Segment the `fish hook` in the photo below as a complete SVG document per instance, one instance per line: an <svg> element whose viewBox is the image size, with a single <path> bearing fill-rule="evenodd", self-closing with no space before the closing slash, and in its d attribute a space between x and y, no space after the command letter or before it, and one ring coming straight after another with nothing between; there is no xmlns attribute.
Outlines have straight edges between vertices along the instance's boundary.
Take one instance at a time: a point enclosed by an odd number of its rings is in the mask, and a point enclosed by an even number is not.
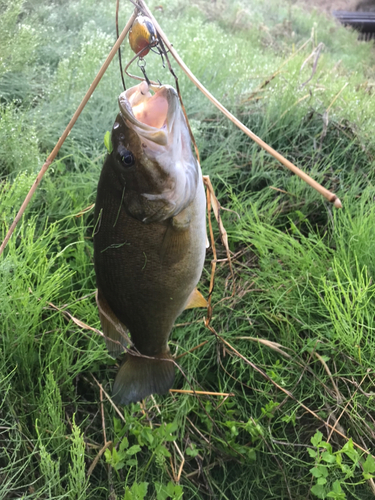
<svg viewBox="0 0 375 500"><path fill-rule="evenodd" d="M160 55L162 61L162 65L165 70L165 63L163 55L163 51L161 49L159 45L155 46L157 47L152 47L151 50L154 53Z"/></svg>

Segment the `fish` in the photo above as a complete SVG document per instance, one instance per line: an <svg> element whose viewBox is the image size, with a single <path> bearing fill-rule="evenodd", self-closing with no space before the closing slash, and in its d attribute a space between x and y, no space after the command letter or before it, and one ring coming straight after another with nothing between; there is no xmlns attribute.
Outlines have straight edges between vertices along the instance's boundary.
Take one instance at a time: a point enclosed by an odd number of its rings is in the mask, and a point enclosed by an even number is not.
<svg viewBox="0 0 375 500"><path fill-rule="evenodd" d="M105 160L98 183L94 217L94 263L97 285L97 301L100 319L109 353L116 357L127 349L131 337L132 349L127 352L113 384L113 400L118 404L126 405L143 399L151 394L165 394L172 387L175 375L175 364L168 345L168 340L177 317L187 308L208 306L206 300L196 287L202 273L206 250L206 201L201 168L192 152L190 135L176 90L170 85L153 86L144 81L120 94L118 101L120 110L111 132L112 151Z"/></svg>

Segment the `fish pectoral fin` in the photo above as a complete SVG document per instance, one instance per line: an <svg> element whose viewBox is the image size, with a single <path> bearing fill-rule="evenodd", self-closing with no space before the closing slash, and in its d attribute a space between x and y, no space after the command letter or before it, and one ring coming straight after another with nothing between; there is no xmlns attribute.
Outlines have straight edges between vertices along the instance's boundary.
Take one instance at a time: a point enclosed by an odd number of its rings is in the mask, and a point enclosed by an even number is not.
<svg viewBox="0 0 375 500"><path fill-rule="evenodd" d="M105 336L106 344L109 353L112 357L116 357L125 351L124 347L131 345L131 341L128 335L128 331L124 324L118 319L110 307L100 290L98 289L96 296L96 300L103 332Z"/></svg>
<svg viewBox="0 0 375 500"><path fill-rule="evenodd" d="M185 309L188 309L202 307L206 308L208 306L208 302L197 288L196 287L190 295L186 307L185 305Z"/></svg>
<svg viewBox="0 0 375 500"><path fill-rule="evenodd" d="M162 356L158 356L159 359L152 359L138 355L126 354L125 360L117 375L113 386L112 397L115 403L125 405L130 403L139 401L152 394L166 394L172 386L174 381L175 372L171 354L169 352Z"/></svg>
<svg viewBox="0 0 375 500"><path fill-rule="evenodd" d="M188 225L186 229L176 228L173 223L169 223L162 242L160 253L161 261L163 265L170 266L179 262L183 257L186 253L186 249L188 245L189 239L191 237Z"/></svg>

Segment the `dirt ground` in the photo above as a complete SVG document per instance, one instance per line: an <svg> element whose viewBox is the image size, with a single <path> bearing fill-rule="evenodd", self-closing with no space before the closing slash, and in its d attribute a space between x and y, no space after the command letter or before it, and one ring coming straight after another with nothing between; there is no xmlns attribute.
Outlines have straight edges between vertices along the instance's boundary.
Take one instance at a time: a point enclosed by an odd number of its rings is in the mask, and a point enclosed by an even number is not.
<svg viewBox="0 0 375 500"><path fill-rule="evenodd" d="M308 8L318 8L328 13L330 13L335 10L356 11L354 10L369 11L375 11L375 0L297 0L296 4L304 5Z"/></svg>

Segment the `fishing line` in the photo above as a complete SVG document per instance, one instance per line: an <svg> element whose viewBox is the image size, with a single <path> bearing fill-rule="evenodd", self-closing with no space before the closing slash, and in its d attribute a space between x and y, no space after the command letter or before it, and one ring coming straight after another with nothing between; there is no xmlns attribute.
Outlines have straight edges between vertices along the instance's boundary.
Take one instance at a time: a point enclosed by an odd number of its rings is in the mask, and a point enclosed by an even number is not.
<svg viewBox="0 0 375 500"><path fill-rule="evenodd" d="M122 66L121 51L121 47L119 47L118 52L119 65L120 69L120 73L122 80L124 91L126 91L126 87L124 78L123 73ZM118 22L119 4L119 0L117 0L116 9L116 30L117 40L119 37L119 29Z"/></svg>
<svg viewBox="0 0 375 500"><path fill-rule="evenodd" d="M146 61L143 59L142 54L143 53L150 47L146 46L139 51L129 62L126 66L124 70L124 73L131 78L141 81L145 81L150 85L161 86L160 80L159 82L156 82L148 79L147 75L143 78L135 75L129 74L128 69L133 62L138 58L143 61L144 61L144 66L146 65ZM145 71L143 66L143 68L138 63L138 65L145 76Z"/></svg>

